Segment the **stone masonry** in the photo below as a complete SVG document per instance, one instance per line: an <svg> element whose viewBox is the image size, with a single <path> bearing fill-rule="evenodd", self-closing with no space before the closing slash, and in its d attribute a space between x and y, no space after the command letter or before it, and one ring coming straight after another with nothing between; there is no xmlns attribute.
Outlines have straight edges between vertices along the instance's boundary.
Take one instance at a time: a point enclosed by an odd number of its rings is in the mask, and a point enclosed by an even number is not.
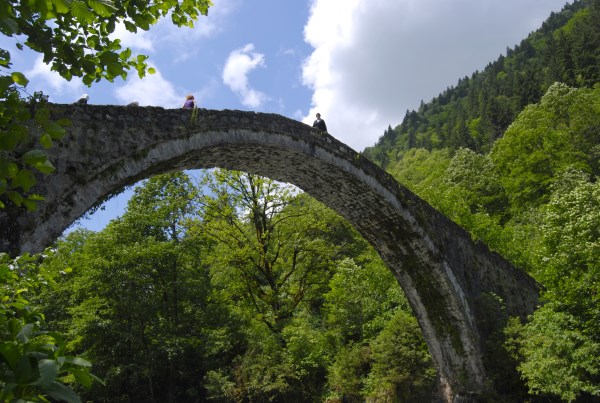
<svg viewBox="0 0 600 403"><path fill-rule="evenodd" d="M54 118L71 118L72 124L66 137L48 152L57 172L40 179L34 191L47 197L37 211L29 212L14 208L0 209L0 250L14 254L41 251L52 243L67 227L93 207L140 180L156 174L179 170L218 167L249 172L296 185L346 218L377 251L398 280L413 308L440 374L446 401L473 401L490 391L485 349L489 334L485 299L491 297L501 301L508 315L524 317L536 308L539 287L530 277L478 242L473 242L469 234L398 183L387 173L330 135L299 122L274 114L234 111L166 109L154 107L79 105L50 105Z"/></svg>

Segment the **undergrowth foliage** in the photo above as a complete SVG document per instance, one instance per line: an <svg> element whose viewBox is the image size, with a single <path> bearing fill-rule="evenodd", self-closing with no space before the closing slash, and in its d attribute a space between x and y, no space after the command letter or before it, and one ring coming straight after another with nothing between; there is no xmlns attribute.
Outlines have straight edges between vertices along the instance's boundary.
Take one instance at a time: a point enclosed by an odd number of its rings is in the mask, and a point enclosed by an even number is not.
<svg viewBox="0 0 600 403"><path fill-rule="evenodd" d="M42 307L30 304L30 297L42 292L44 288L49 286L50 278L40 271L38 265L41 257L24 255L12 260L5 254L1 254L0 260L0 401L6 402L21 401L49 401L48 398L69 403L78 403L80 399L71 386L74 382L89 388L94 381L103 382L90 372L91 363L83 358L67 354L65 339L60 333L47 331Z"/></svg>

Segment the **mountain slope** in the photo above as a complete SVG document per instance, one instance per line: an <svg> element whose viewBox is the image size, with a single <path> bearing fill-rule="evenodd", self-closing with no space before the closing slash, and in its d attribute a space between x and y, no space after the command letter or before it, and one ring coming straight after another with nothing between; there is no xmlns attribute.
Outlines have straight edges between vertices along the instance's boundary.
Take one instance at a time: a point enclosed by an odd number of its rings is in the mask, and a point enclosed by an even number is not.
<svg viewBox="0 0 600 403"><path fill-rule="evenodd" d="M539 29L532 33L517 46L507 49L506 55L502 55L480 72L476 71L470 76L459 79L457 85L447 89L428 103L422 103L417 111L407 111L400 125L394 128L389 127L380 138L375 146L365 149L364 155L384 167L402 158L405 152L413 148L424 148L429 150L445 148L456 149L463 147L482 153L489 151L495 140L499 138L525 106L539 101L550 85L558 81L574 87L591 87L600 81L600 0L579 0L571 4L567 4L560 13L552 13Z"/></svg>

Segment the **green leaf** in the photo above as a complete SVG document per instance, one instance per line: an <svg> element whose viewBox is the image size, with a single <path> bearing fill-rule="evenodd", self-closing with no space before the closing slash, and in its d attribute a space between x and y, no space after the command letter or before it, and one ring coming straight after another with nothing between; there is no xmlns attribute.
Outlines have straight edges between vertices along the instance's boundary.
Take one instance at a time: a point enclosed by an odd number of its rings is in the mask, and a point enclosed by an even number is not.
<svg viewBox="0 0 600 403"><path fill-rule="evenodd" d="M99 55L100 60L103 64L108 65L112 63L119 63L119 56L117 53L108 51L109 52L103 52L103 53Z"/></svg>
<svg viewBox="0 0 600 403"><path fill-rule="evenodd" d="M120 59L124 61L127 61L131 56L132 51L130 50L132 49L128 48L124 50L119 54Z"/></svg>
<svg viewBox="0 0 600 403"><path fill-rule="evenodd" d="M89 86L93 83L96 78L95 79L95 74L87 74L82 77L82 81L85 85Z"/></svg>
<svg viewBox="0 0 600 403"><path fill-rule="evenodd" d="M28 133L27 129L23 126L19 124L11 124L4 133L0 136L0 150L7 150L9 151L14 149L20 141L27 137Z"/></svg>
<svg viewBox="0 0 600 403"><path fill-rule="evenodd" d="M29 110L27 109L21 109L17 114L16 116L17 120L23 122L28 120L31 119L31 114Z"/></svg>
<svg viewBox="0 0 600 403"><path fill-rule="evenodd" d="M69 363L77 366L86 367L91 367L91 363L89 361L79 357L77 357L68 356L64 357L64 363Z"/></svg>
<svg viewBox="0 0 600 403"><path fill-rule="evenodd" d="M44 19L48 19L53 18L54 15L52 11L48 7L52 5L51 3L45 0L35 0L35 8L36 10ZM33 6L33 1L30 0L28 3L32 6Z"/></svg>
<svg viewBox="0 0 600 403"><path fill-rule="evenodd" d="M40 108L42 109L37 109L35 115L35 121L40 124L45 124L49 119L49 110L46 108Z"/></svg>
<svg viewBox="0 0 600 403"><path fill-rule="evenodd" d="M40 373L40 377L39 382L42 385L47 386L51 384L55 380L58 375L60 369L59 365L55 360L47 359L41 359L38 364L38 368Z"/></svg>
<svg viewBox="0 0 600 403"><path fill-rule="evenodd" d="M16 335L21 329L22 321L14 318L11 318L8 323L8 327L10 334L16 337Z"/></svg>
<svg viewBox="0 0 600 403"><path fill-rule="evenodd" d="M134 21L137 26L138 27L143 30L146 31L150 28L150 25L154 23L154 20L152 16L143 14L137 14L132 16L132 17Z"/></svg>
<svg viewBox="0 0 600 403"><path fill-rule="evenodd" d="M65 385L55 381L45 388L45 390L50 397L59 401L64 401L68 403L81 403L81 400L77 394L71 389Z"/></svg>
<svg viewBox="0 0 600 403"><path fill-rule="evenodd" d="M26 86L27 85L29 81L28 80L22 73L18 72L13 72L11 75L12 80L17 84L22 86Z"/></svg>
<svg viewBox="0 0 600 403"><path fill-rule="evenodd" d="M32 335L35 328L35 324L29 323L23 326L19 332L16 337L19 342L23 343L27 343Z"/></svg>
<svg viewBox="0 0 600 403"><path fill-rule="evenodd" d="M66 133L65 129L62 126L55 122L50 122L43 125L44 130L46 130L51 137L56 140L60 139L64 137Z"/></svg>
<svg viewBox="0 0 600 403"><path fill-rule="evenodd" d="M41 163L47 160L47 155L41 150L36 150L31 150L22 155L23 162L30 165L34 165L38 163Z"/></svg>
<svg viewBox="0 0 600 403"><path fill-rule="evenodd" d="M126 29L131 32L134 33L138 32L137 31L137 26L133 23L130 21L124 20L126 21L123 21L124 24Z"/></svg>
<svg viewBox="0 0 600 403"><path fill-rule="evenodd" d="M91 61L86 59L82 61L83 69L86 73L94 75L96 71L96 64Z"/></svg>
<svg viewBox="0 0 600 403"><path fill-rule="evenodd" d="M97 14L103 17L110 17L116 9L113 5L112 2L100 0L88 0L88 3Z"/></svg>
<svg viewBox="0 0 600 403"><path fill-rule="evenodd" d="M13 80L10 77L6 76L0 76L0 92L2 93L6 93L6 92L11 85L13 84ZM5 65L2 66L6 67Z"/></svg>
<svg viewBox="0 0 600 403"><path fill-rule="evenodd" d="M4 342L0 344L0 355L2 355L10 367L11 369L15 369L20 356L19 348L16 344L12 342Z"/></svg>
<svg viewBox="0 0 600 403"><path fill-rule="evenodd" d="M83 25L93 24L94 19L94 15L89 9L86 3L82 1L78 0L73 0L71 4L71 11L74 17Z"/></svg>
<svg viewBox="0 0 600 403"><path fill-rule="evenodd" d="M34 375L32 367L30 362L27 356L21 356L17 364L15 369L16 381L19 383L27 383L31 382Z"/></svg>
<svg viewBox="0 0 600 403"><path fill-rule="evenodd" d="M19 169L16 163L12 162L9 162L6 167L6 177L11 178L15 178L19 171Z"/></svg>
<svg viewBox="0 0 600 403"><path fill-rule="evenodd" d="M151 67L150 66L147 70L148 74L155 74L156 72L155 68Z"/></svg>
<svg viewBox="0 0 600 403"><path fill-rule="evenodd" d="M75 370L70 371L75 377L77 381L85 387L88 388L92 385L94 378L85 370L77 369L73 369Z"/></svg>
<svg viewBox="0 0 600 403"><path fill-rule="evenodd" d="M13 34L17 34L19 31L19 27L16 21L15 21L11 18L4 18L0 19L0 32L8 36L12 36Z"/></svg>
<svg viewBox="0 0 600 403"><path fill-rule="evenodd" d="M44 174L49 174L54 172L55 171L55 167L53 165L49 160L44 160L46 161L35 163L33 166L40 172Z"/></svg>
<svg viewBox="0 0 600 403"><path fill-rule="evenodd" d="M35 211L37 208L37 203L31 200L27 199L23 199L22 204L27 210L28 211Z"/></svg>
<svg viewBox="0 0 600 403"><path fill-rule="evenodd" d="M115 29L115 19L111 19L106 25L106 32L109 34L113 33Z"/></svg>
<svg viewBox="0 0 600 403"><path fill-rule="evenodd" d="M12 188L16 188L21 187L27 193L31 188L37 182L32 172L28 170L20 170L16 177L13 180Z"/></svg>
<svg viewBox="0 0 600 403"><path fill-rule="evenodd" d="M52 141L52 137L48 133L44 133L40 138L40 143L43 147L47 149L51 148L53 143Z"/></svg>
<svg viewBox="0 0 600 403"><path fill-rule="evenodd" d="M63 127L70 126L72 125L72 121L70 119L66 118L62 118L58 120L57 123Z"/></svg>
<svg viewBox="0 0 600 403"><path fill-rule="evenodd" d="M124 71L123 66L119 63L109 63L111 64L107 64L107 70L111 75L116 77L124 73Z"/></svg>
<svg viewBox="0 0 600 403"><path fill-rule="evenodd" d="M61 14L65 14L69 12L70 8L70 1L66 0L53 0L54 5L57 12L57 13Z"/></svg>
<svg viewBox="0 0 600 403"><path fill-rule="evenodd" d="M92 49L96 49L99 43L99 37L96 35L92 35L87 38L87 46Z"/></svg>

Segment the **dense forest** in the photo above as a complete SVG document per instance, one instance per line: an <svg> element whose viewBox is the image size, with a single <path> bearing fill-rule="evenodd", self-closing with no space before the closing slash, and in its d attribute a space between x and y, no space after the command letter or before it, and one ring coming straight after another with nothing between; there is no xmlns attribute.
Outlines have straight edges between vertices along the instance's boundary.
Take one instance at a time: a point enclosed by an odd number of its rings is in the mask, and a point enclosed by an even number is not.
<svg viewBox="0 0 600 403"><path fill-rule="evenodd" d="M104 381L78 391L85 401L126 402L263 401L361 401L368 397L381 401L393 396L406 401L430 401L436 374L418 325L394 277L367 243L337 214L293 187L245 173L217 170L204 172L196 182L184 172L153 177L136 189L125 214L98 233L78 230L62 238L39 265L30 266L26 276L17 281L38 284L29 301L42 308L48 328L66 336L66 348L93 363L93 373Z"/></svg>
<svg viewBox="0 0 600 403"><path fill-rule="evenodd" d="M397 282L367 242L337 214L294 187L254 175L217 169L190 173L179 172L151 177L137 187L125 213L100 232L72 231L40 256L0 257L0 332L1 401L33 396L40 390L57 400L77 401L73 391L89 402L312 402L430 402L436 393L436 371L418 325ZM507 54L404 117L399 127L387 129L377 144L364 153L387 169L397 180L543 284L542 304L526 323L505 317L505 350L492 352L499 362L516 361L518 374L508 371L492 379L498 394L488 397L490 402L600 402L600 53L600 0L589 0L568 5ZM33 367L26 355L43 358Z"/></svg>
<svg viewBox="0 0 600 403"><path fill-rule="evenodd" d="M518 361L518 370L530 397L512 398L523 402L535 396L542 401L600 401L600 211L600 0L574 2L549 18L542 27L485 69L461 80L428 103L422 103L418 111L407 112L400 126L386 130L376 145L365 150L365 155L384 167L398 180L516 265L524 269L543 285L542 305L525 325L511 319L506 329L507 347Z"/></svg>
<svg viewBox="0 0 600 403"><path fill-rule="evenodd" d="M408 150L422 148L427 150L468 148L479 153L489 152L494 143L527 105L537 103L554 82L561 82L573 87L591 87L600 81L600 3L596 0L579 0L565 6L560 13L552 13L539 29L532 33L517 46L507 49L506 55L502 55L495 61L488 64L484 70L458 80L456 86L450 87L428 103L422 102L417 111L407 111L400 125L394 128L389 127L380 138L376 145L365 150L365 155L384 167L401 159Z"/></svg>

